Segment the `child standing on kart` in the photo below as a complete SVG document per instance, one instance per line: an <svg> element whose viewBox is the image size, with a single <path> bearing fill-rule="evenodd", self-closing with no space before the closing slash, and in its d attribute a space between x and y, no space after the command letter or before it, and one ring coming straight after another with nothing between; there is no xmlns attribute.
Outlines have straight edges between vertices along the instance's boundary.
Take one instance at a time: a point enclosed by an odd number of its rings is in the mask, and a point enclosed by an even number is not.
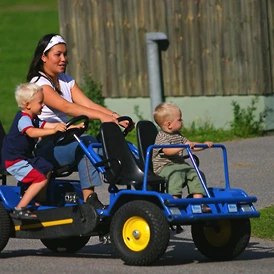
<svg viewBox="0 0 274 274"><path fill-rule="evenodd" d="M153 169L156 174L163 177L167 180L168 188L168 192L175 198L181 198L183 186L187 186L189 194L195 198L201 198L205 196L205 192L196 172L194 168L185 162L183 155L184 148L161 148L157 149L153 149L152 161L153 163ZM155 140L155 144L159 145L182 144L188 144L193 151L203 150L203 148L195 148L195 145L200 143L190 141L180 133L183 123L182 115L181 111L177 105L173 103L161 103L154 109L154 119L160 128L161 130L159 131ZM202 212L210 212L210 208L206 205L202 205ZM208 141L203 143L210 147L214 144L213 143Z"/></svg>
<svg viewBox="0 0 274 274"><path fill-rule="evenodd" d="M49 123L38 119L37 115L41 114L41 111L44 105L43 100L43 91L41 87L35 84L28 84L22 84L17 87L15 93L15 97L18 105L21 110L16 114L9 132L5 137L2 150L2 157L3 163L8 172L16 178L20 182L29 186L24 195L16 207L11 215L13 218L22 219L35 219L38 217L26 208L31 201L38 193L42 196L46 196L46 188L51 170L52 170L52 165L43 158L34 156L33 151L38 138L54 134L59 131L64 132L66 131L66 123ZM42 199L47 197L39 197Z"/></svg>

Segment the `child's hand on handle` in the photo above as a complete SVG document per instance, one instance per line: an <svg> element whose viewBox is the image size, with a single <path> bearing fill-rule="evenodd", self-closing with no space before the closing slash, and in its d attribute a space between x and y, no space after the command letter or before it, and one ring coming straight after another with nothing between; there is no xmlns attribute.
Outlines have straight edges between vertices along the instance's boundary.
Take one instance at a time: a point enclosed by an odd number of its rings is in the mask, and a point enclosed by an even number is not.
<svg viewBox="0 0 274 274"><path fill-rule="evenodd" d="M59 132L65 132L67 130L66 125L65 123L57 123L55 127L54 128L55 132L61 131Z"/></svg>
<svg viewBox="0 0 274 274"><path fill-rule="evenodd" d="M198 144L194 142L189 142L191 141L184 143L188 145L189 145L190 149L194 149L195 144Z"/></svg>
<svg viewBox="0 0 274 274"><path fill-rule="evenodd" d="M207 141L203 143L191 142L190 141L185 143L189 145L191 150L198 151L200 151L205 149L207 148L195 147L196 144L205 144L209 147L208 148L213 146L214 143L209 141Z"/></svg>
<svg viewBox="0 0 274 274"><path fill-rule="evenodd" d="M203 143L205 144L209 147L211 147L215 144L213 142L207 141Z"/></svg>

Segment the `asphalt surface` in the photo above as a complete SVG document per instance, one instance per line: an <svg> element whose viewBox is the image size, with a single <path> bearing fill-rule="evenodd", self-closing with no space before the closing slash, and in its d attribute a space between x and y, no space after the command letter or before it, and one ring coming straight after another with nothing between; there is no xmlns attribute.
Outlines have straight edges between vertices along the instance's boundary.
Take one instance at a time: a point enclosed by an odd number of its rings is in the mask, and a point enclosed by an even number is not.
<svg viewBox="0 0 274 274"><path fill-rule="evenodd" d="M67 255L54 253L45 248L39 240L11 239L0 255L1 266L0 273L113 273L132 273L191 273L250 273L274 273L273 267L274 261L274 242L251 238L248 247L241 255L232 261L226 262L212 262L203 257L195 247L193 243L189 227L184 227L183 233L177 235L172 232L169 246L163 257L152 266L148 267L140 267L126 266L116 255L111 245L102 245L96 237L92 237L88 244L76 254ZM274 204L273 170L274 166L274 136L264 137L224 143L227 149L230 181L231 187L240 188L246 191L248 195L256 196L258 200L255 204L256 209L260 209ZM224 186L224 180L222 154L220 149L208 149L197 154L201 162L200 167L206 175L208 186ZM97 189L98 195L103 202L108 203L107 187L105 185ZM9 177L9 185L14 183Z"/></svg>
<svg viewBox="0 0 274 274"><path fill-rule="evenodd" d="M274 147L274 136L267 136L265 137L248 139L237 141L225 142L224 144L227 150L228 166L230 182L231 187L243 189L249 196L256 196L258 200L255 205L257 209L260 209L274 204ZM221 152L216 153L216 149L209 149L196 154L199 156L201 164L200 167L205 173L207 178L207 182L209 186L224 186L223 168L223 164Z"/></svg>

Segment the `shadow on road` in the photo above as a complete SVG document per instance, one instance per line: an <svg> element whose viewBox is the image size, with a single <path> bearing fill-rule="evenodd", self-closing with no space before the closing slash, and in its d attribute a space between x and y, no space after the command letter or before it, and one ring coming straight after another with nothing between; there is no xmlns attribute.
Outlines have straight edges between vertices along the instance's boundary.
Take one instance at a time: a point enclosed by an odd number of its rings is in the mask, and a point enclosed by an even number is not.
<svg viewBox="0 0 274 274"><path fill-rule="evenodd" d="M71 254L67 253L58 253L52 252L46 248L32 249L3 250L0 255L0 259L22 257L26 256L41 257L67 258L98 259L120 259L116 254L112 245L105 245L101 244L87 245L76 253ZM209 263L213 262L203 256L196 248L192 240L180 234L179 236L173 235L171 238L170 243L166 252L162 258L155 262L154 266L160 266L183 265L194 263ZM234 259L234 261L240 261L264 259L274 257L274 244L271 242L263 245L259 241L251 239L250 243L246 249L241 255Z"/></svg>

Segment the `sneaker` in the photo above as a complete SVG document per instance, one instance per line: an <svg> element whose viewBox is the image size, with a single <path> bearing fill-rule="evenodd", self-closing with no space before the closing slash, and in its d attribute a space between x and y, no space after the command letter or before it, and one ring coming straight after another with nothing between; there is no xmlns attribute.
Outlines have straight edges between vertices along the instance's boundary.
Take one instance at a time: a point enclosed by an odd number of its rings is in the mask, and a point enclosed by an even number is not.
<svg viewBox="0 0 274 274"><path fill-rule="evenodd" d="M178 234L182 233L184 230L180 225L176 225L175 233Z"/></svg>
<svg viewBox="0 0 274 274"><path fill-rule="evenodd" d="M95 193L90 194L87 198L86 203L91 205L96 209L105 209L106 207L106 206L102 204L98 198L97 193L93 192Z"/></svg>
<svg viewBox="0 0 274 274"><path fill-rule="evenodd" d="M179 225L173 225L169 227L172 228L170 229L176 233L174 234L179 234L183 232L185 230Z"/></svg>
<svg viewBox="0 0 274 274"><path fill-rule="evenodd" d="M210 207L206 204L202 204L201 206L202 210L202 213L212 213L212 211Z"/></svg>
<svg viewBox="0 0 274 274"><path fill-rule="evenodd" d="M99 240L102 244L107 245L111 244L111 241L110 236L108 233L107 235L101 236L99 236Z"/></svg>

